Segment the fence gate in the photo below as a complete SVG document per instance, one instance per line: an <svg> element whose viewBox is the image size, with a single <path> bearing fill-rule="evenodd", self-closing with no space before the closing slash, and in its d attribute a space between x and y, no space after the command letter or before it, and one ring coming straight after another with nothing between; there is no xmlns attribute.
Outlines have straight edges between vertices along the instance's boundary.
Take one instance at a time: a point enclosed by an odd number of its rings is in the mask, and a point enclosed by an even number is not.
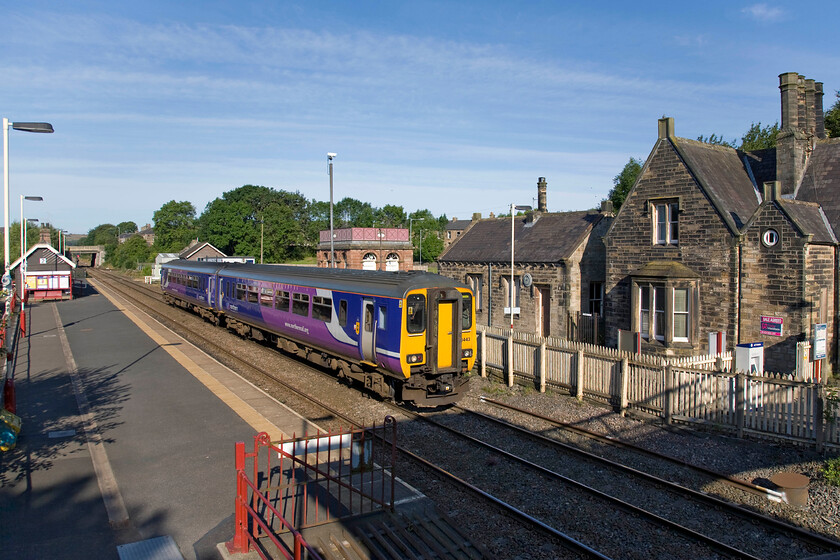
<svg viewBox="0 0 840 560"><path fill-rule="evenodd" d="M272 442L265 432L255 435L253 453L246 452L244 442L236 443L236 471L235 538L226 547L233 553L247 552L253 548L264 557L304 558L319 559L317 552L306 543L300 533L302 529L332 522L347 516L394 508L394 497L396 449L396 421L388 415L382 425Z"/></svg>
<svg viewBox="0 0 840 560"><path fill-rule="evenodd" d="M579 312L569 312L567 322L567 339L576 342L582 342L592 344L600 344L600 334L602 330L600 327L601 317L597 314L583 313Z"/></svg>

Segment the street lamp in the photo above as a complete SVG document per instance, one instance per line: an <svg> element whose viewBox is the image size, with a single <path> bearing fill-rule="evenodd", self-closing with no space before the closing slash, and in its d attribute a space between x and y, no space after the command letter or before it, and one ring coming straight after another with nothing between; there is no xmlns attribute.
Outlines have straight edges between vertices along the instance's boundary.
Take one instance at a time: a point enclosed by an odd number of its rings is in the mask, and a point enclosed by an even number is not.
<svg viewBox="0 0 840 560"><path fill-rule="evenodd" d="M8 146L8 132L10 125L13 129L27 132L44 133L50 133L54 132L52 125L48 123L36 122L18 122L12 123L7 118L3 118L3 153L4 175L4 256L5 272L8 273L10 261L9 232L9 177Z"/></svg>
<svg viewBox="0 0 840 560"><path fill-rule="evenodd" d="M24 200L33 201L43 201L43 197L39 196L30 196L20 195L21 236L20 251L21 249L21 257L23 257L27 243L27 221L24 217Z"/></svg>
<svg viewBox="0 0 840 560"><path fill-rule="evenodd" d="M334 239L333 208L333 159L338 155L335 153L327 153L330 183L330 267L335 269L334 248Z"/></svg>
<svg viewBox="0 0 840 560"><path fill-rule="evenodd" d="M514 317L514 244L515 210L528 211L532 210L532 206L522 205L517 205L511 204L510 208L511 212L511 272L509 289L510 295L510 328L513 329Z"/></svg>

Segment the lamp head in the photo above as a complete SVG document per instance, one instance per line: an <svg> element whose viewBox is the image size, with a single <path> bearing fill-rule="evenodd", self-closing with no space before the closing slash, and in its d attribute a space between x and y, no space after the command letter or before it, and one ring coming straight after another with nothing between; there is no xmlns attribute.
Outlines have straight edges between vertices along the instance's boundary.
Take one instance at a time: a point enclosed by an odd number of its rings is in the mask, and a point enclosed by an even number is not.
<svg viewBox="0 0 840 560"><path fill-rule="evenodd" d="M15 122L11 124L13 129L23 131L41 133L53 133L54 131L53 127L50 123L34 122Z"/></svg>
<svg viewBox="0 0 840 560"><path fill-rule="evenodd" d="M33 201L42 201L44 200L43 197L39 196L23 196L24 200Z"/></svg>
<svg viewBox="0 0 840 560"><path fill-rule="evenodd" d="M337 153L327 153L327 156L329 160L331 160L337 156Z"/></svg>

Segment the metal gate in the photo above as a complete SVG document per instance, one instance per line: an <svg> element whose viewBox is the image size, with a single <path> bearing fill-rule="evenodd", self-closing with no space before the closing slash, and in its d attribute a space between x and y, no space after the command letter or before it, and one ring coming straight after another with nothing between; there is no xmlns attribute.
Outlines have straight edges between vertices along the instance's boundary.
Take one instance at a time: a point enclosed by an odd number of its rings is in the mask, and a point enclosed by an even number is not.
<svg viewBox="0 0 840 560"><path fill-rule="evenodd" d="M244 441L236 444L236 472L235 535L226 547L233 553L244 553L254 548L263 558L274 556L273 551L295 560L306 558L319 559L318 553L306 543L299 531L305 528L328 523L344 517L386 509L393 511L396 455L396 421L388 415L382 425L272 442L265 432L255 435L253 452L246 453Z"/></svg>

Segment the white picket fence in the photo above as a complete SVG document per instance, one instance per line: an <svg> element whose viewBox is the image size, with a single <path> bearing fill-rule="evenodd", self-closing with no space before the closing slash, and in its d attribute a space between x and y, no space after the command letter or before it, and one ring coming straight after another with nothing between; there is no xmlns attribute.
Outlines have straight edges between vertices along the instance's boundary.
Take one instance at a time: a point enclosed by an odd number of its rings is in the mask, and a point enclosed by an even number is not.
<svg viewBox="0 0 840 560"><path fill-rule="evenodd" d="M823 447L840 447L840 398L821 384L800 380L811 377L812 370L804 366L791 374L769 374L755 376L733 371L733 358L730 352L723 355L673 359L658 356L633 354L614 349L493 327L479 326L479 365L482 376L497 375L511 386L515 383L537 386L543 392L548 389L564 391L579 398L589 398L614 406L623 414L632 409L662 417L667 422L699 423L735 432L740 438L746 433Z"/></svg>

